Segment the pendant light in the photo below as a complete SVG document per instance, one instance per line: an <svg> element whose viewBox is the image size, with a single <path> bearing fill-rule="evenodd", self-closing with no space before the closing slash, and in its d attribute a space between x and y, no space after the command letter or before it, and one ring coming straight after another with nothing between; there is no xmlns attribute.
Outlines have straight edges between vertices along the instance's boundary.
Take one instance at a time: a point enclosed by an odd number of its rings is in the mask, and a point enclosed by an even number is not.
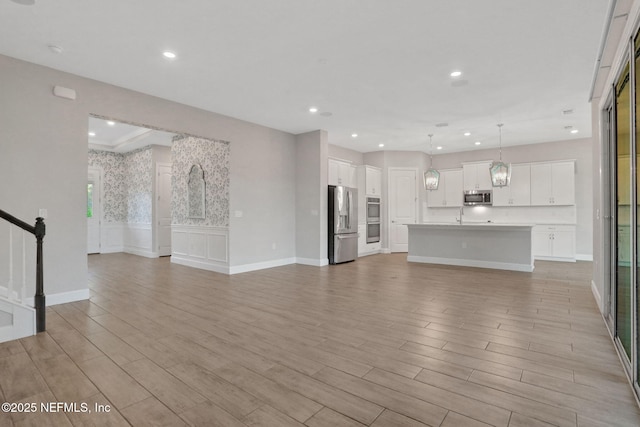
<svg viewBox="0 0 640 427"><path fill-rule="evenodd" d="M504 124L498 124L499 132L499 162L493 162L490 167L490 172L492 184L493 187L504 187L509 185L511 173L511 168L510 164L502 163L501 138L501 129Z"/></svg>
<svg viewBox="0 0 640 427"><path fill-rule="evenodd" d="M430 142L430 165L428 170L424 172L424 186L426 190L432 191L438 189L440 174L437 170L433 168L432 163L433 163L432 156L432 138L433 134L429 134Z"/></svg>

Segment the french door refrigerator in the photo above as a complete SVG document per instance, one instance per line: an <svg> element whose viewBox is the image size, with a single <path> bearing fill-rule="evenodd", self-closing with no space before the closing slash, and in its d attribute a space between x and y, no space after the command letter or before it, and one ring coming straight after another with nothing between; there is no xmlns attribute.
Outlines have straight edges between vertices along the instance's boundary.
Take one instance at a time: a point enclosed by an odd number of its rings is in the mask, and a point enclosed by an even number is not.
<svg viewBox="0 0 640 427"><path fill-rule="evenodd" d="M356 260L358 253L358 236L357 189L341 186L336 186L330 185L328 188L328 229L329 233L328 238L328 256L330 264L336 264Z"/></svg>

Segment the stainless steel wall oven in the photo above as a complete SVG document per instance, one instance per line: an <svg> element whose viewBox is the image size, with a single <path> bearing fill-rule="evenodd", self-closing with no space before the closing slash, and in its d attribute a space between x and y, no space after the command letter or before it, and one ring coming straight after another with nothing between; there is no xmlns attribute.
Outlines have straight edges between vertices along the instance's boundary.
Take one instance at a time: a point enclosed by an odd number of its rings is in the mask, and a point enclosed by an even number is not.
<svg viewBox="0 0 640 427"><path fill-rule="evenodd" d="M376 197L367 197L366 237L366 243L375 243L380 241L380 227L381 209L380 198Z"/></svg>

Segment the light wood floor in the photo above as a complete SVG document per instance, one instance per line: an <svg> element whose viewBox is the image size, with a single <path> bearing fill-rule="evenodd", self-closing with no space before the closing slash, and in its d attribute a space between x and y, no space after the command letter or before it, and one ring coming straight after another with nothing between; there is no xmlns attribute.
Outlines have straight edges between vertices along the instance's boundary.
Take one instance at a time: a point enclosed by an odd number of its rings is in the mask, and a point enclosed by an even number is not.
<svg viewBox="0 0 640 427"><path fill-rule="evenodd" d="M576 264L537 262L534 274L407 263L405 254L369 256L352 263L322 268L294 265L229 276L173 265L167 259L149 259L123 254L89 256L91 300L49 307L47 333L0 345L0 402L69 402L110 405L110 413L0 414L0 426L130 425L277 426L487 426L640 426L640 414L590 290L591 263L580 262Z"/></svg>

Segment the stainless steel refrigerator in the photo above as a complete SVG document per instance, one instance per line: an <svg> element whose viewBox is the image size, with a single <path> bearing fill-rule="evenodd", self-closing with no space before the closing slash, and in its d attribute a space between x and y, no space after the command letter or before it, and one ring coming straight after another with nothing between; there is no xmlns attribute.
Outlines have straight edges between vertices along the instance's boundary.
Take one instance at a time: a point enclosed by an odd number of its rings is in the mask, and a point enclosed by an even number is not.
<svg viewBox="0 0 640 427"><path fill-rule="evenodd" d="M330 185L328 189L328 228L329 232L328 241L328 256L330 264L336 264L355 260L358 255L358 212L357 189L341 186L334 186Z"/></svg>

